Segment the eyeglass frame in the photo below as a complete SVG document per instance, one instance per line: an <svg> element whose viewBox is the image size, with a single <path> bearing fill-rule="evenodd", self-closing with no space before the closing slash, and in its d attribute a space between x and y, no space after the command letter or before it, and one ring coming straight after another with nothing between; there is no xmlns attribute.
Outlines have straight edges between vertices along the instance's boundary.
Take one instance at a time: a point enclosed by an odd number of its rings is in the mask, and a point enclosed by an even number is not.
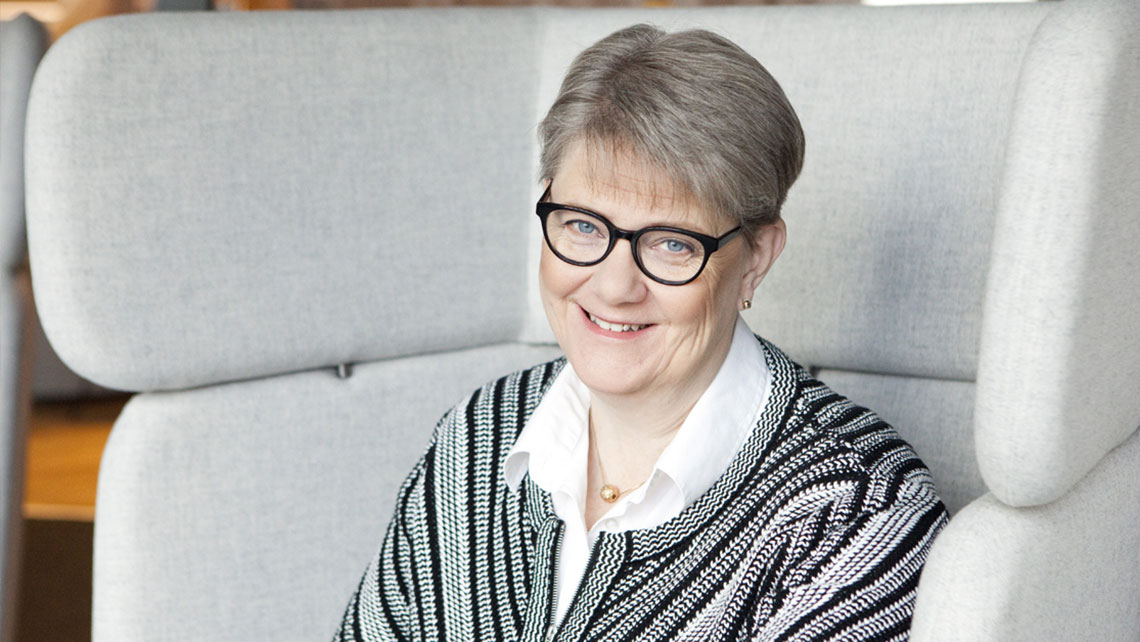
<svg viewBox="0 0 1140 642"><path fill-rule="evenodd" d="M536 205L536 214L540 219L543 235L547 246L556 257L568 264L585 267L599 264L609 256L618 240L628 240L635 263L643 274L652 280L663 285L678 286L685 285L697 279L703 272L712 254L723 247L741 233L743 226L738 226L718 237L680 228L668 226L651 226L635 230L626 230L618 227L603 215L587 209L548 201L553 181L550 181ZM683 234L694 238L702 245L704 252L702 263L694 275L687 280L677 281L666 280L653 274L645 267L636 249L637 243L642 235L654 231L663 231ZM609 234L609 242L607 248L597 260L583 262L570 259L556 250L549 237L547 229L547 217L556 210L566 210L591 216L601 221L605 226Z"/></svg>

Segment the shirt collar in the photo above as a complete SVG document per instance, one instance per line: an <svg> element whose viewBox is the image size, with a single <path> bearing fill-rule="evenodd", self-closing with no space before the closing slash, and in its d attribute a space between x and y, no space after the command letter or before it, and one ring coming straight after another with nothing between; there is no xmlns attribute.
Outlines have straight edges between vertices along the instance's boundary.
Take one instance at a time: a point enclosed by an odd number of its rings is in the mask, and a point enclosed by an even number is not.
<svg viewBox="0 0 1140 642"><path fill-rule="evenodd" d="M589 390L576 374L568 361L551 384L510 451L504 465L504 473L511 491L517 491L522 479L529 471L534 482L549 492L584 485L584 479L575 480L579 469L584 470L587 442L586 435L590 398ZM584 488L581 493L570 493L584 496Z"/></svg>
<svg viewBox="0 0 1140 642"><path fill-rule="evenodd" d="M708 490L727 467L751 430L768 395L770 375L761 346L743 319L738 318L729 352L715 378L697 402L659 459L651 478L663 476L674 484L681 493L686 507ZM504 475L511 490L516 492L528 471L536 484L549 492L564 490L573 496L584 496L589 391L568 362L551 385L514 444L504 464Z"/></svg>

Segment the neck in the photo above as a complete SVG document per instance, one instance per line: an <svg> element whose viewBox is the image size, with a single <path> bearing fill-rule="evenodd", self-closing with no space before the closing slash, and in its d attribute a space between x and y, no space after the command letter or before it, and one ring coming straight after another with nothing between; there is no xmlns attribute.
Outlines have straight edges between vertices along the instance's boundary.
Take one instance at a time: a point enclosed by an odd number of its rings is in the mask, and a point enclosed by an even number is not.
<svg viewBox="0 0 1140 642"><path fill-rule="evenodd" d="M591 391L590 418L594 432L591 445L606 474L605 482L626 491L646 481L661 454L672 440L697 402L712 382L724 362L730 347L731 341L708 356L705 367L677 385L648 389L632 394L613 395Z"/></svg>
<svg viewBox="0 0 1140 642"><path fill-rule="evenodd" d="M626 491L644 482L652 471L660 455L672 440L684 421L696 400L686 407L667 413L652 405L645 405L643 411L623 405L612 405L593 397L591 401L590 418L594 432L591 445L606 474L604 481Z"/></svg>
<svg viewBox="0 0 1140 642"><path fill-rule="evenodd" d="M613 506L601 498L603 485L613 485L623 496L647 482L661 454L671 441L723 362L723 354L710 377L694 377L691 383L678 390L663 391L655 395L615 396L591 394L590 419L591 429L587 476L587 489L584 517L588 530Z"/></svg>

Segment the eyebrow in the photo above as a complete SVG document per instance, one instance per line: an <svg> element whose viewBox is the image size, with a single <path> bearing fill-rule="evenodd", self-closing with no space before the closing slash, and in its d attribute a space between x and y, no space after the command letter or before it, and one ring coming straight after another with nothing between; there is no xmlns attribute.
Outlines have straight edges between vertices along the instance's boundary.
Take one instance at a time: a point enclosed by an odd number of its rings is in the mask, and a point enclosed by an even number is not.
<svg viewBox="0 0 1140 642"><path fill-rule="evenodd" d="M609 216L593 208L571 202L559 201L552 198L550 191L550 185L543 194L544 201L551 204L567 206L582 210L606 220L616 227L623 230L630 231L638 231L642 229L664 227L689 232L693 232L708 236L716 237L720 236L714 232L705 231L688 226L683 223L679 224L667 221L650 223L650 224L631 229L622 227L613 222Z"/></svg>

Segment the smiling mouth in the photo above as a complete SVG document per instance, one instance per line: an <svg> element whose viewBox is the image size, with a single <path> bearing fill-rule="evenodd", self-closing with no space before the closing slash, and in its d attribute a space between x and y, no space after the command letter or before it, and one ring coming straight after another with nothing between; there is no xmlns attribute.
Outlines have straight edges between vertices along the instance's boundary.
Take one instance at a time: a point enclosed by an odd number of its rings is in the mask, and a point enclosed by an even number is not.
<svg viewBox="0 0 1140 642"><path fill-rule="evenodd" d="M635 332L645 328L653 324L629 324L613 323L597 317L586 310L586 315L591 322L601 328L613 332Z"/></svg>

